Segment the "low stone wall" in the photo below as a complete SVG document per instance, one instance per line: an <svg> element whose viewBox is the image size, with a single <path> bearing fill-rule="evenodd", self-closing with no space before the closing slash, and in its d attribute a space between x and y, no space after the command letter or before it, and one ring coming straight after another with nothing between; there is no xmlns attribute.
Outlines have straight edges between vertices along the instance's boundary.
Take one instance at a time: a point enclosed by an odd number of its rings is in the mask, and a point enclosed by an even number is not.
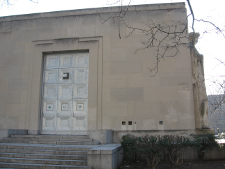
<svg viewBox="0 0 225 169"><path fill-rule="evenodd" d="M103 145L96 148L94 148L88 151L87 162L88 166L92 167L92 169L118 169L121 164L122 164L123 158L123 150L120 144L105 144L107 145Z"/></svg>
<svg viewBox="0 0 225 169"><path fill-rule="evenodd" d="M208 149L206 153L205 152L204 160L224 160L225 158L225 146L222 146L222 147L218 149L219 148ZM193 160L198 160L198 158L197 151L195 149L191 148L186 148L184 151L184 160L190 161Z"/></svg>
<svg viewBox="0 0 225 169"><path fill-rule="evenodd" d="M219 148L208 149L204 156L203 160L225 160L225 146L222 147L218 149ZM197 151L193 148L188 147L190 148L184 148L183 159L185 161L197 161L199 160L198 157ZM137 156L137 160L140 161L145 161L146 159L146 157L144 156L141 155L143 154L138 154ZM161 161L167 161L168 156L166 154L161 156Z"/></svg>
<svg viewBox="0 0 225 169"><path fill-rule="evenodd" d="M149 135L178 135L187 136L191 134L199 134L210 133L214 133L214 130L210 129L201 129L197 130L123 130L114 130L113 133L113 143L120 143L121 141L122 136L125 135L130 134L136 136L143 136L148 134Z"/></svg>
<svg viewBox="0 0 225 169"><path fill-rule="evenodd" d="M28 130L13 129L1 129L0 132L0 139L4 138L5 137L9 137L9 135L27 135L28 134Z"/></svg>
<svg viewBox="0 0 225 169"><path fill-rule="evenodd" d="M94 140L98 141L102 144L109 144L113 143L113 131L111 130L88 130L88 134L89 138L90 138Z"/></svg>

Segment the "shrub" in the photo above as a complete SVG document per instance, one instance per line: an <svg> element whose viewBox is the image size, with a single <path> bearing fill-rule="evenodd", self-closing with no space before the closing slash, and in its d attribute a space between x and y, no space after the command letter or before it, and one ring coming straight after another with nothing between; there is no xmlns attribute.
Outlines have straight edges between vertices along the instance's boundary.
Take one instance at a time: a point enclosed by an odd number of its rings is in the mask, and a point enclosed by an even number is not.
<svg viewBox="0 0 225 169"><path fill-rule="evenodd" d="M183 153L185 148L189 146L193 146L197 151L199 160L203 160L204 156L206 152L209 148L218 147L218 143L215 140L215 136L212 134L201 134L197 135L192 135L191 137L177 136L176 135L152 136L146 135L141 137L137 137L130 135L123 135L121 144L124 149L124 160L129 161L137 161L137 155L144 155L146 159L149 169L155 169L160 161L162 155L166 154L170 163L172 168L178 168L183 162Z"/></svg>
<svg viewBox="0 0 225 169"><path fill-rule="evenodd" d="M122 138L122 140L121 144L124 149L124 160L129 161L136 161L137 155L137 154L141 155L140 154L144 156L146 159L149 169L155 169L155 168L158 164L160 160L160 156L163 152L163 148L161 144L161 136L152 136L146 135L141 137L137 137L130 135L124 135Z"/></svg>
<svg viewBox="0 0 225 169"><path fill-rule="evenodd" d="M162 142L163 146L165 149L164 151L167 153L169 162L170 162L172 168L179 168L180 164L184 163L183 162L183 154L184 148L190 145L190 140L186 137L182 136L170 135L164 135L162 139Z"/></svg>
<svg viewBox="0 0 225 169"><path fill-rule="evenodd" d="M160 157L163 153L162 139L161 136L152 136L146 135L142 137L139 137L137 142L138 146L138 151L143 154L146 158L146 159L149 169L155 169L158 164L160 161Z"/></svg>
<svg viewBox="0 0 225 169"><path fill-rule="evenodd" d="M129 162L132 161L136 161L137 155L137 137L136 137L132 135L124 135L122 138L121 144L124 150L124 160L129 161Z"/></svg>
<svg viewBox="0 0 225 169"><path fill-rule="evenodd" d="M215 136L214 134L210 134L206 133L208 134L200 134L192 135L192 146L194 146L194 147L197 151L198 155L198 159L201 161L203 161L204 156L208 149L212 149L214 147L219 147L217 142L215 140Z"/></svg>

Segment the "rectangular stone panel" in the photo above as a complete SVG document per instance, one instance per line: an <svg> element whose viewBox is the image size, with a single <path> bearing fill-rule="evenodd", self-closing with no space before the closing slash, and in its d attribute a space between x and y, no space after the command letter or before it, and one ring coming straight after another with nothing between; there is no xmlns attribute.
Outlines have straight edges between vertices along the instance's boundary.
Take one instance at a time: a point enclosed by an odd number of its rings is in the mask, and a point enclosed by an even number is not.
<svg viewBox="0 0 225 169"><path fill-rule="evenodd" d="M59 69L59 83L73 83L73 69L70 69L67 68L63 69ZM65 77L66 75L66 79Z"/></svg>
<svg viewBox="0 0 225 169"><path fill-rule="evenodd" d="M59 64L59 59L58 54L54 55L51 55L46 58L45 67L46 69L57 68L58 68Z"/></svg>
<svg viewBox="0 0 225 169"><path fill-rule="evenodd" d="M139 88L111 88L110 95L110 100L116 102L122 102L139 101L143 101L143 88L141 87L137 87Z"/></svg>
<svg viewBox="0 0 225 169"><path fill-rule="evenodd" d="M62 68L66 67L64 68L72 67L72 63L73 55L71 54L60 54L60 66L58 67Z"/></svg>
<svg viewBox="0 0 225 169"><path fill-rule="evenodd" d="M48 84L50 85L45 85L44 88L44 93L43 98L46 100L53 100L57 99L57 86L56 85L52 85Z"/></svg>
<svg viewBox="0 0 225 169"><path fill-rule="evenodd" d="M49 69L51 70L46 70L45 72L45 76L44 83L57 83L58 81L58 69Z"/></svg>
<svg viewBox="0 0 225 169"><path fill-rule="evenodd" d="M76 69L75 67L74 72L74 83L79 83L88 82L88 69L82 69L84 68Z"/></svg>
<svg viewBox="0 0 225 169"><path fill-rule="evenodd" d="M87 53L76 53L78 54L74 54L73 59L73 67L88 67L89 63L89 54Z"/></svg>

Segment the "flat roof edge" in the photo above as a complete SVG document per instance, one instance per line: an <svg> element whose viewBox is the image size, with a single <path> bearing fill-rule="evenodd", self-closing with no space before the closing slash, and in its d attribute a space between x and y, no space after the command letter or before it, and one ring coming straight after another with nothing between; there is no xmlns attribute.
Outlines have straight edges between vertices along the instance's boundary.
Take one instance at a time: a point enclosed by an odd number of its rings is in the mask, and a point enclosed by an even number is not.
<svg viewBox="0 0 225 169"><path fill-rule="evenodd" d="M121 6L115 6L111 7L94 8L80 9L71 10L57 11L40 13L25 14L19 15L6 16L0 17L0 22L8 21L23 20L41 18L60 17L68 16L83 15L88 15L102 13L113 13L118 12L121 10ZM122 6L123 10L124 8L128 8L127 11L133 11L160 10L165 10L176 9L185 8L185 3L183 2L179 2L181 3L168 3L152 4L134 5L126 6Z"/></svg>

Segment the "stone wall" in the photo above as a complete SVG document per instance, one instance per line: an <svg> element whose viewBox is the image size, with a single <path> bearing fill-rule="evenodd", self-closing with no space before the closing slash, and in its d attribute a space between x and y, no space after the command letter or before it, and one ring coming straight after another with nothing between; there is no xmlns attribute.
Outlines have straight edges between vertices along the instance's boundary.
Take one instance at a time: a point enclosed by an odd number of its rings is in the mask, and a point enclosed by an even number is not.
<svg viewBox="0 0 225 169"><path fill-rule="evenodd" d="M169 25L174 26L175 23L182 23L186 24L186 11L184 3L145 5L124 7L122 10L127 12L122 19L118 15L121 11L121 7L116 7L67 11L44 13L4 17L0 18L0 129L25 129L32 134L39 134L41 129L42 97L42 77L43 59L46 53L52 53L84 50L89 52L90 61L89 70L88 105L88 130L104 129L111 130L195 130L194 100L193 95L192 63L189 49L186 45L177 47L179 52L173 57L166 57L157 62L155 53L157 48L148 48L141 50L146 36L143 31L137 30L131 33L131 26L145 30L149 30L148 24ZM153 77L150 71L158 63L157 71ZM188 36L182 39L183 44L188 43ZM158 39L164 39L163 35L157 35ZM187 35L187 30L182 34ZM171 54L175 53L172 49ZM175 29L181 29L179 26Z"/></svg>

